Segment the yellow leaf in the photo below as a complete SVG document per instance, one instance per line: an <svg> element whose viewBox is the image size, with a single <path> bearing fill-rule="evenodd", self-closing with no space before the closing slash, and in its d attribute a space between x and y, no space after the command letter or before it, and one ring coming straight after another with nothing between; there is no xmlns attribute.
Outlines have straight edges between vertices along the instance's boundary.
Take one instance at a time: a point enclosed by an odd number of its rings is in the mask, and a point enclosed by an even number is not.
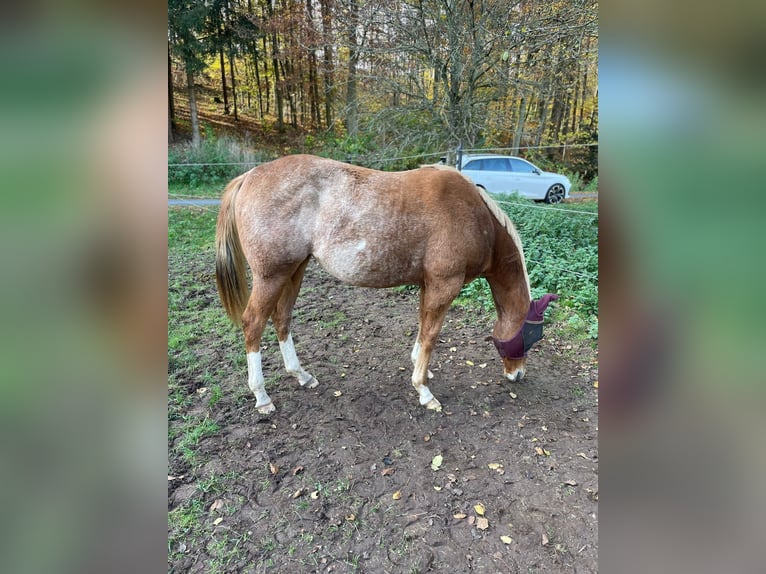
<svg viewBox="0 0 766 574"><path fill-rule="evenodd" d="M543 449L539 447L535 447L535 451L539 456L543 456L544 453Z"/></svg>
<svg viewBox="0 0 766 574"><path fill-rule="evenodd" d="M443 458L440 454L433 457L431 465L432 470L437 471L441 466L443 462Z"/></svg>
<svg viewBox="0 0 766 574"><path fill-rule="evenodd" d="M440 491L443 489L441 488L443 487L434 485L433 487L435 491Z"/></svg>
<svg viewBox="0 0 766 574"><path fill-rule="evenodd" d="M501 541L505 544L508 545L510 545L513 541L511 537L507 536L503 535L505 536L500 536Z"/></svg>
<svg viewBox="0 0 766 574"><path fill-rule="evenodd" d="M401 497L402 496L401 491L400 492L399 490L394 493L393 492L392 499L395 500L399 500Z"/></svg>
<svg viewBox="0 0 766 574"><path fill-rule="evenodd" d="M319 491L317 490L316 490L312 492L311 491L310 498L315 500L318 499L319 495Z"/></svg>
<svg viewBox="0 0 766 574"><path fill-rule="evenodd" d="M221 517L217 518L213 521L214 526L220 524L223 520L223 518Z"/></svg>
<svg viewBox="0 0 766 574"><path fill-rule="evenodd" d="M355 514L352 513L345 516L345 520L351 522L353 522L356 518Z"/></svg>
<svg viewBox="0 0 766 574"><path fill-rule="evenodd" d="M485 512L485 508L483 504L479 503L474 506L474 508L475 512L480 516L484 516Z"/></svg>
<svg viewBox="0 0 766 574"><path fill-rule="evenodd" d="M474 366L474 362L469 360L466 360L466 364L469 366Z"/></svg>
<svg viewBox="0 0 766 574"><path fill-rule="evenodd" d="M272 463L269 464L270 471L272 475L276 475L278 473L279 469L280 468L276 465Z"/></svg>
<svg viewBox="0 0 766 574"><path fill-rule="evenodd" d="M453 516L453 518L460 520L466 517L466 514L464 513L455 513Z"/></svg>
<svg viewBox="0 0 766 574"><path fill-rule="evenodd" d="M599 388L599 383L597 379L593 384L594 389L595 388Z"/></svg>
<svg viewBox="0 0 766 574"><path fill-rule="evenodd" d="M335 392L333 393L335 397L339 397L343 395L342 391L338 390L337 391L333 391Z"/></svg>
<svg viewBox="0 0 766 574"><path fill-rule="evenodd" d="M503 467L503 465L498 463L489 463L488 466L489 469L493 470L497 470Z"/></svg>
<svg viewBox="0 0 766 574"><path fill-rule="evenodd" d="M476 525L477 529L484 530L486 530L489 526L488 519L484 517L478 517L476 521Z"/></svg>
<svg viewBox="0 0 766 574"><path fill-rule="evenodd" d="M545 449L543 449L543 453L547 456L551 456L551 452L549 450Z"/></svg>

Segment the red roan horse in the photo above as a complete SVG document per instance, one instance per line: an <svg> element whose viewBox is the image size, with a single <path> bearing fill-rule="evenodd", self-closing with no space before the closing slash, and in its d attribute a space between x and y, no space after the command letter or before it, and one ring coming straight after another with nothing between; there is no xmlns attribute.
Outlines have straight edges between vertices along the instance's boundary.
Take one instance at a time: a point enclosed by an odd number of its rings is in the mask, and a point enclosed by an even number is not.
<svg viewBox="0 0 766 574"><path fill-rule="evenodd" d="M220 298L229 317L243 327L247 353L248 383L257 400L256 407L263 414L275 409L265 390L260 348L262 333L270 317L274 325L287 371L310 389L319 382L302 368L295 352L290 328L292 312L308 262L313 255L325 270L348 285L382 288L408 284L420 285L419 330L411 355L414 366L411 382L419 395L420 404L438 411L442 408L425 383L432 376L427 367L449 306L465 284L482 275L488 280L498 314L492 337L503 359L505 376L514 382L524 375L527 349L542 336L543 311L555 294L533 302L520 237L510 220L484 191L451 167L429 166L406 172L382 172L306 155L293 155L261 165L229 182L222 199L216 234L216 275ZM248 292L245 259L253 272L252 290Z"/></svg>

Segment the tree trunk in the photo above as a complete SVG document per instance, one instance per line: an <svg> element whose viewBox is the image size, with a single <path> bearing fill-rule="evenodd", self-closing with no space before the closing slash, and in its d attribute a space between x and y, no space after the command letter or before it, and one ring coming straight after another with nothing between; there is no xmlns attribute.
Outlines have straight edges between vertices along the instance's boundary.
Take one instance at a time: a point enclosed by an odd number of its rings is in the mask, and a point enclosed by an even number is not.
<svg viewBox="0 0 766 574"><path fill-rule="evenodd" d="M332 15L330 5L330 0L321 0L322 23L323 45L323 55L324 63L323 78L325 117L326 127L330 128L334 122L333 113L333 109L335 89L334 84L333 61L333 44L330 35L332 20Z"/></svg>
<svg viewBox="0 0 766 574"><path fill-rule="evenodd" d="M527 101L526 96L522 94L519 106L518 118L513 141L513 148L512 152L514 155L518 155L524 128L526 117L526 113Z"/></svg>
<svg viewBox="0 0 766 574"><path fill-rule="evenodd" d="M234 54L232 49L229 54L229 59L230 73L232 93L233 107L233 117L236 122L238 119L238 107L237 102L236 83L234 63Z"/></svg>
<svg viewBox="0 0 766 574"><path fill-rule="evenodd" d="M190 65L186 66L187 85L192 134L192 145L195 147L199 147L201 143L201 138L199 121L194 82L194 75L190 70Z"/></svg>
<svg viewBox="0 0 766 574"><path fill-rule="evenodd" d="M230 113L229 106L226 80L224 55L223 48L219 49L220 62L221 74L222 88L222 92L224 107L224 115L228 115Z"/></svg>
<svg viewBox="0 0 766 574"><path fill-rule="evenodd" d="M170 49L168 51L168 142L171 143L174 141L173 134L173 123L175 119L174 89L172 74L172 61Z"/></svg>
<svg viewBox="0 0 766 574"><path fill-rule="evenodd" d="M346 127L349 137L354 138L358 132L358 108L357 79L356 77L359 58L359 48L356 37L359 5L357 0L351 0L349 7L350 12L348 26L346 31L349 53L347 72L346 113Z"/></svg>

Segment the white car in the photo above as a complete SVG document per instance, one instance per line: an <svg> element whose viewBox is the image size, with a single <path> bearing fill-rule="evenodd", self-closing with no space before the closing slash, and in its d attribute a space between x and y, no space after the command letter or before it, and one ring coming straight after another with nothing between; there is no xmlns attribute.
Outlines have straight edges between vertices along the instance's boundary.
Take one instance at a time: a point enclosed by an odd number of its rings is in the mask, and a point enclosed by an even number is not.
<svg viewBox="0 0 766 574"><path fill-rule="evenodd" d="M543 171L528 161L518 157L498 155L463 155L462 160L462 173L469 177L476 185L492 193L509 194L514 192L524 197L535 200L543 200L547 203L558 203L569 196L571 182L567 177L562 175Z"/></svg>

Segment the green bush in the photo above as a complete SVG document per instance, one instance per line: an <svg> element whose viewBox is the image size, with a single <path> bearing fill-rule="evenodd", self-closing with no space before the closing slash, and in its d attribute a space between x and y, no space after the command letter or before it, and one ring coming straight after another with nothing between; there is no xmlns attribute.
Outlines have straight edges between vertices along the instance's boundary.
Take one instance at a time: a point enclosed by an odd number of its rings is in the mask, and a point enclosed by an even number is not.
<svg viewBox="0 0 766 574"><path fill-rule="evenodd" d="M206 129L207 136L198 147L188 144L181 144L170 148L168 154L168 183L184 185L193 188L208 184L221 184L257 165L272 158L267 154L249 149L247 144L228 137L217 138L211 129Z"/></svg>

